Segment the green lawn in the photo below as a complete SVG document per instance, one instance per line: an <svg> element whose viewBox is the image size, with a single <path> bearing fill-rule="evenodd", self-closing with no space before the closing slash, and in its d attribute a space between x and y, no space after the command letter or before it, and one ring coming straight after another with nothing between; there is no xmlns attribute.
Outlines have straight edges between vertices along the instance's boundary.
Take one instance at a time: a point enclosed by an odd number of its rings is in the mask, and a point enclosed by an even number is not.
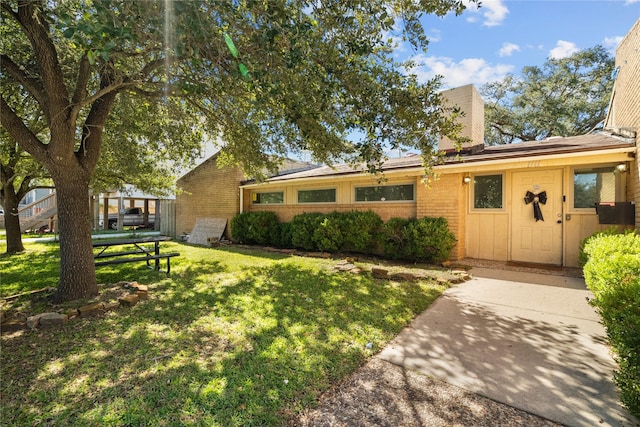
<svg viewBox="0 0 640 427"><path fill-rule="evenodd" d="M414 316L425 309L444 289L428 280L415 283L376 280L367 275L333 272L334 261L228 248L221 249L199 248L173 242L163 245L163 251L179 251L181 256L173 259L171 277L150 270L142 263L98 268L99 284L131 279L150 286L150 299L132 308L110 312L96 318L71 320L62 328L20 333L2 336L1 371L2 425L118 425L201 425L206 426L281 425L303 408L314 404L320 393L361 365L395 336ZM28 244L26 254L0 258L2 296L55 285L59 258L56 244ZM41 308L43 301L34 306L22 301L24 310Z"/></svg>

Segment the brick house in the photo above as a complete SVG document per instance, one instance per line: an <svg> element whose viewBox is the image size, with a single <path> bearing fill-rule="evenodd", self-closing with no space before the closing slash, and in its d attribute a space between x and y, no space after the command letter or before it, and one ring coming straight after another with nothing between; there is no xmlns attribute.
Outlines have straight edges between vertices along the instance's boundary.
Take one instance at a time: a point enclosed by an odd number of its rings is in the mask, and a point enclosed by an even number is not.
<svg viewBox="0 0 640 427"><path fill-rule="evenodd" d="M176 199L178 231L188 231L197 216L232 218L238 212L271 210L284 222L303 212L324 212L358 210L374 210L385 221L393 217L445 216L458 241L450 258L459 259L467 257L503 261L517 261L577 267L580 241L596 231L609 227L603 211L616 213L614 222L620 222L618 212L627 209L624 220L634 217L629 211L640 198L640 172L637 159L639 152L635 130L640 129L640 99L639 52L632 47L640 45L640 19L620 45L616 53L616 64L619 70L605 131L579 136L488 147L484 146L484 106L477 90L471 85L443 92L445 99L465 110L464 133L471 141L458 156L448 156L446 162L433 168L439 178L425 186L420 156L410 156L388 160L383 167L386 180L382 185L365 172L345 165L325 166L277 175L262 183L247 181L238 169L219 169L215 156L179 180L178 187L186 191ZM451 142L444 140L440 142L440 150L451 152ZM594 205L599 202L617 203L601 208L599 216ZM635 228L640 225L640 215L635 211Z"/></svg>

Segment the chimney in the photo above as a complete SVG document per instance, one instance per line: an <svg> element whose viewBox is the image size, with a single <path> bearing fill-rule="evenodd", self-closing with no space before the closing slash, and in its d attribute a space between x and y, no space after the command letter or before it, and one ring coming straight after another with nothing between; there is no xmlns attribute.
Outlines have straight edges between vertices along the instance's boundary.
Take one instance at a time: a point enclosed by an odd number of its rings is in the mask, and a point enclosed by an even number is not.
<svg viewBox="0 0 640 427"><path fill-rule="evenodd" d="M473 152L480 151L484 146L484 103L479 93L472 83L461 87L447 90L441 92L444 101L444 105L449 107L458 106L465 115L458 118L458 122L462 124L461 135L470 139L468 143L463 144L461 148L462 152ZM439 150L447 152L455 152L455 147L452 141L442 136L439 140Z"/></svg>

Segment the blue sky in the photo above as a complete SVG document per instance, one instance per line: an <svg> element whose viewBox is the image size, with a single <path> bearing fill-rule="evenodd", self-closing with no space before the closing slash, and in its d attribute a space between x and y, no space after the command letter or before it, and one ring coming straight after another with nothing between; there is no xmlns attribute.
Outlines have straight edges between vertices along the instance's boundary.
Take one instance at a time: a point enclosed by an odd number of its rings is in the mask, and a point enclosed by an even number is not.
<svg viewBox="0 0 640 427"><path fill-rule="evenodd" d="M640 0L483 0L480 8L470 7L461 15L450 14L442 18L430 14L423 18L423 23L430 42L426 53L417 53L405 46L400 46L397 51L398 59L411 57L421 65L415 72L420 78L425 80L437 74L444 75L443 88L452 88L472 83L479 87L490 81L500 80L508 73L519 75L524 66L534 65L542 66L549 57L566 57L579 50L587 49L600 44L615 54L615 47L640 17Z"/></svg>

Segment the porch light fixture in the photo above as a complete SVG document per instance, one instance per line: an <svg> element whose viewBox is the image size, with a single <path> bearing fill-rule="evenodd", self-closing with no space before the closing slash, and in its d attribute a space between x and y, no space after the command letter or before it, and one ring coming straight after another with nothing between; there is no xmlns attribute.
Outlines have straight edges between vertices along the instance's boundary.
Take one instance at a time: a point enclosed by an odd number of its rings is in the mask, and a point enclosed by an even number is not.
<svg viewBox="0 0 640 427"><path fill-rule="evenodd" d="M463 178L463 184L469 184L471 182L471 178L470 176L466 176L464 177Z"/></svg>
<svg viewBox="0 0 640 427"><path fill-rule="evenodd" d="M623 163L618 163L620 164L616 165L616 170L621 173L626 172L627 170L627 165L624 161Z"/></svg>

